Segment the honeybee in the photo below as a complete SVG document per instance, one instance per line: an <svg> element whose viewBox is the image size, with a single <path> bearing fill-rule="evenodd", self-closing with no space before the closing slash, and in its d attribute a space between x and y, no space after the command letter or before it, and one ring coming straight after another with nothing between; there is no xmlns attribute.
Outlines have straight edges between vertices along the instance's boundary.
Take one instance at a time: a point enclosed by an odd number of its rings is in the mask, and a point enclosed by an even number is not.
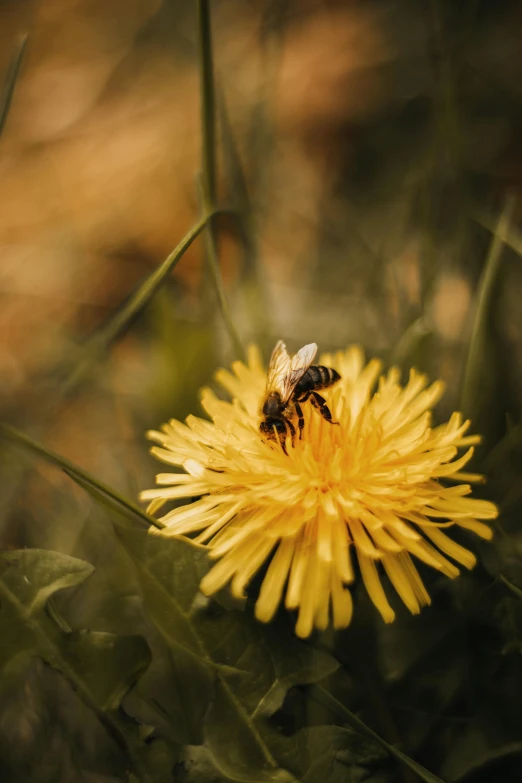
<svg viewBox="0 0 522 783"><path fill-rule="evenodd" d="M274 440L278 437L286 454L285 441L289 432L293 443L296 433L295 426L291 419L296 413L298 420L299 438L301 438L304 422L301 404L309 399L326 421L336 425L325 400L317 391L331 386L340 379L339 373L332 368L312 365L318 347L314 342L303 347L291 358L284 343L280 340L273 350L268 369L265 397L262 407L263 420L260 425L260 431L266 438Z"/></svg>

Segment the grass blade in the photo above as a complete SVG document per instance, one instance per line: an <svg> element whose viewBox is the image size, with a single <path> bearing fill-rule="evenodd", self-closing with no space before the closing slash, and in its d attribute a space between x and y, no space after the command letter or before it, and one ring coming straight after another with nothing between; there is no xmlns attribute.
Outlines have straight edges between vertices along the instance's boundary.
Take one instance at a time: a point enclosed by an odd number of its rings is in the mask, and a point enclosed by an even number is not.
<svg viewBox="0 0 522 783"><path fill-rule="evenodd" d="M193 227L154 272L145 279L111 320L92 337L82 357L68 376L61 388L62 395L68 394L72 390L91 368L99 357L117 337L123 333L133 320L143 309L162 285L195 239L199 236L210 218L211 214L205 214Z"/></svg>
<svg viewBox="0 0 522 783"><path fill-rule="evenodd" d="M474 401L481 371L481 360L486 339L493 291L497 279L500 266L500 260L509 228L515 202L513 198L508 198L497 225L490 248L478 286L476 311L465 365L460 398L460 409L470 416L475 412Z"/></svg>
<svg viewBox="0 0 522 783"><path fill-rule="evenodd" d="M198 0L198 41L199 45L201 110L202 147L202 171L203 193L207 206L214 205L216 197L215 120L215 92L214 85L210 4L210 0Z"/></svg>
<svg viewBox="0 0 522 783"><path fill-rule="evenodd" d="M408 325L390 352L389 363L401 367L408 365L406 364L416 363L416 357L425 345L428 338L432 337L432 331L426 322L425 317L421 316Z"/></svg>
<svg viewBox="0 0 522 783"><path fill-rule="evenodd" d="M105 346L109 344L122 333L131 321L148 303L175 267L192 243L198 236L204 228L211 216L210 214L202 217L184 237L178 245L151 275L147 277L114 318L104 327L97 340Z"/></svg>
<svg viewBox="0 0 522 783"><path fill-rule="evenodd" d="M426 783L444 783L441 778L432 773L404 753L388 743L369 727L325 689L319 685L312 685L307 689L307 693L316 701L320 704L325 707L342 721L349 724L356 730L367 737L372 739L383 748L391 755L410 769L422 780Z"/></svg>
<svg viewBox="0 0 522 783"><path fill-rule="evenodd" d="M520 599L522 599L522 590L518 587L510 582L507 578L500 574L500 579L507 588L515 595Z"/></svg>
<svg viewBox="0 0 522 783"><path fill-rule="evenodd" d="M214 213L216 209L216 182L217 178L216 151L216 107L215 92L210 7L210 0L198 0L197 6L200 77L202 152L202 169L199 181L200 197L204 214ZM235 351L241 358L245 358L245 352L232 320L224 288L218 257L215 220L211 217L208 222L205 234L205 246L209 270L226 327Z"/></svg>
<svg viewBox="0 0 522 783"><path fill-rule="evenodd" d="M0 424L0 438L25 449L63 470L75 481L99 500L103 498L110 507L128 517L145 522L148 526L153 525L160 529L164 527L163 523L149 515L141 508L113 489L97 479L62 456L50 450L9 425Z"/></svg>
<svg viewBox="0 0 522 783"><path fill-rule="evenodd" d="M522 234L512 226L506 226L503 238L504 244L520 256L522 257ZM492 234L497 233L497 225L495 225L495 221L485 212L475 212L472 216L476 223L484 228Z"/></svg>
<svg viewBox="0 0 522 783"><path fill-rule="evenodd" d="M26 33L19 41L6 75L0 101L0 137L3 132L11 104L15 88L19 75L27 43L28 37Z"/></svg>

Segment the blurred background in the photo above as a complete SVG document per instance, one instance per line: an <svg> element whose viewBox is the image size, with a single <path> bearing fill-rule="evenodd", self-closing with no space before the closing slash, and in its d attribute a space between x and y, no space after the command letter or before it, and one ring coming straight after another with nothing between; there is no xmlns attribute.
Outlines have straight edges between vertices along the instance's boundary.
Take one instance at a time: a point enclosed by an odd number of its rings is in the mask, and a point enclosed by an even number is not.
<svg viewBox="0 0 522 783"><path fill-rule="evenodd" d="M484 549L483 574L467 584L478 604L494 596L494 627L495 665L520 673L521 600L505 589L497 595L499 573L521 587L519 544L522 376L522 281L519 191L522 183L522 7L514 0L432 0L422 3L405 0L217 0L212 5L218 139L218 202L225 212L216 221L221 269L233 320L243 343L258 342L267 356L279 337L293 350L313 340L325 351L356 342L393 364L414 365L449 384L439 415L464 405L486 440L480 459L491 475L487 495L502 504L505 535ZM166 419L199 412L198 388L211 381L214 369L236 359L208 272L202 238L195 240L151 302L91 361L90 347L133 292L181 240L201 214L196 176L201 168L200 96L195 3L175 0L0 0L0 75L7 76L23 34L29 35L0 145L0 416L132 498L152 483L156 469L143 434ZM9 448L1 451L0 535L3 548L42 547L80 556L98 565L89 599L74 605L78 624L135 630L136 599L130 581L123 579L107 521L66 475ZM465 756L426 754L449 780L516 780L512 776L468 777L477 748L522 742L515 729L520 709L494 677L493 694L477 725L445 723L439 737L461 730ZM25 674L25 713L13 728L12 715L22 709L15 694L0 717L0 734L20 745L20 755L35 752L42 727L43 686L33 670ZM424 752L428 734L409 738L411 747ZM461 698L457 683L441 710Z"/></svg>

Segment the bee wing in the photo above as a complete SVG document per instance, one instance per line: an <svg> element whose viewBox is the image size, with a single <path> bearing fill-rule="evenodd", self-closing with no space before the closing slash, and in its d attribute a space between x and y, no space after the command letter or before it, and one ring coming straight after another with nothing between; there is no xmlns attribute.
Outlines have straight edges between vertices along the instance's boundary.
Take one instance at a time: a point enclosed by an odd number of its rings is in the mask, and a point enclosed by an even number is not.
<svg viewBox="0 0 522 783"><path fill-rule="evenodd" d="M283 401L287 401L290 397L296 385L306 372L311 365L317 352L317 344L313 343L305 346L298 351L292 358L290 362L290 366L284 381L284 388L281 396Z"/></svg>
<svg viewBox="0 0 522 783"><path fill-rule="evenodd" d="M276 345L272 353L268 367L267 378L267 390L274 391L278 391L283 398L285 382L291 370L291 360L284 343L281 339Z"/></svg>

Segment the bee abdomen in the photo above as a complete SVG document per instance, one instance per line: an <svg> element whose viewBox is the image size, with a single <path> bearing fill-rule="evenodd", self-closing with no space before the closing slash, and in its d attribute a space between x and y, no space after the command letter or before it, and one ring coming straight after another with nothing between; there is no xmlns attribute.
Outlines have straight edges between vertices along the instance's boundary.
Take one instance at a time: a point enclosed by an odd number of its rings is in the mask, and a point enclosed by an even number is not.
<svg viewBox="0 0 522 783"><path fill-rule="evenodd" d="M296 392L300 393L311 390L316 390L326 388L332 385L340 379L339 373L332 368L320 365L316 366L314 365L309 367L306 373L296 387Z"/></svg>
<svg viewBox="0 0 522 783"><path fill-rule="evenodd" d="M320 388L325 388L333 384L341 378L338 372L332 368L323 366L317 366L313 368L319 372L321 379L321 384Z"/></svg>

